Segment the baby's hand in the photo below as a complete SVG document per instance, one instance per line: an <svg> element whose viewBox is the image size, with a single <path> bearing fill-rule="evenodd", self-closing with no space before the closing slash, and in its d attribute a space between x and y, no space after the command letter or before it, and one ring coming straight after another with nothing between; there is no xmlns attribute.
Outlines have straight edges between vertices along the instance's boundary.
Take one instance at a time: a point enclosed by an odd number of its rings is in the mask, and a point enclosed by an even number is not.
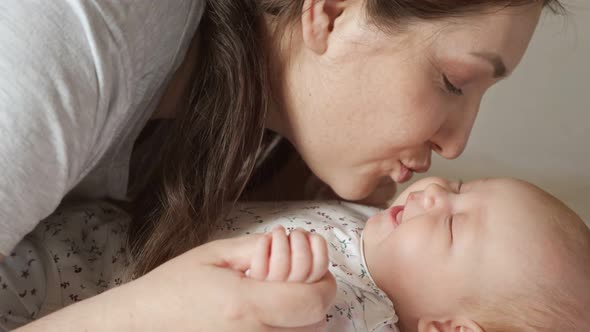
<svg viewBox="0 0 590 332"><path fill-rule="evenodd" d="M325 240L322 236L299 229L293 231L287 236L284 228L280 226L273 228L271 233L266 234L258 240L256 250L251 264L249 276L254 279L268 281L281 281L314 283L321 279L328 271L328 266L329 262L327 245Z"/></svg>

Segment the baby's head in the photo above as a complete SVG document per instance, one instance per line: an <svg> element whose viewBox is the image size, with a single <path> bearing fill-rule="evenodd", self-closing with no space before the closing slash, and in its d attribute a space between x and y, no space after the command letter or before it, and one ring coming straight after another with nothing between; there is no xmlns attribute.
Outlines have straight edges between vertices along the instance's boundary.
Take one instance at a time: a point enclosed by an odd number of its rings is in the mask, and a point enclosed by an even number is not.
<svg viewBox="0 0 590 332"><path fill-rule="evenodd" d="M390 208L374 216L368 221L364 233L364 249L368 268L377 285L386 292L395 304L402 331L490 332L495 331L590 331L590 230L575 213L554 197L526 182L510 179L489 179L460 184L437 178L429 178L416 182L401 194Z"/></svg>

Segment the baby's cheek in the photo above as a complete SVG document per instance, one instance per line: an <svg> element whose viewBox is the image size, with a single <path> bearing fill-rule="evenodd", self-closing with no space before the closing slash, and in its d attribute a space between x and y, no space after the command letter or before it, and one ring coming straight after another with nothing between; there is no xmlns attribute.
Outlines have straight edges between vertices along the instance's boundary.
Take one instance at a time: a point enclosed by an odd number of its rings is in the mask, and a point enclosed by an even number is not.
<svg viewBox="0 0 590 332"><path fill-rule="evenodd" d="M367 242L371 242L376 245L385 241L387 237L393 229L393 225L387 222L386 217L386 210L372 216L367 222L365 228L365 238Z"/></svg>
<svg viewBox="0 0 590 332"><path fill-rule="evenodd" d="M420 259L416 253L416 247L414 243L400 239L397 240L391 237L386 250L387 254L382 256L386 267L387 278L384 278L386 284L385 289L389 290L391 294L406 301L408 297L416 296L415 292L422 281L425 272L423 268L424 267Z"/></svg>
<svg viewBox="0 0 590 332"><path fill-rule="evenodd" d="M426 254L423 242L424 238L418 234L414 234L410 232L403 232L403 226L397 229L399 232L390 238L390 251L392 256L397 262L398 268L408 273L422 273L425 265L427 265L430 260Z"/></svg>
<svg viewBox="0 0 590 332"><path fill-rule="evenodd" d="M409 265L418 257L419 253L419 244L416 238L410 234L411 235L405 236L396 236L395 243L395 248L394 252L398 257Z"/></svg>

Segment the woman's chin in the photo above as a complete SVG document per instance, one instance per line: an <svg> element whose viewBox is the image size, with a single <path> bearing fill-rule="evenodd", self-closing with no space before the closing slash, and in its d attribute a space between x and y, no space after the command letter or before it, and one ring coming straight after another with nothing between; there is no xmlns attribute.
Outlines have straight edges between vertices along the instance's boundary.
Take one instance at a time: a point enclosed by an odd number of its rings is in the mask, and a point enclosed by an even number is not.
<svg viewBox="0 0 590 332"><path fill-rule="evenodd" d="M360 201L365 199L370 196L373 190L368 186L357 186L352 185L348 186L331 186L332 190L340 197L345 200L352 201Z"/></svg>

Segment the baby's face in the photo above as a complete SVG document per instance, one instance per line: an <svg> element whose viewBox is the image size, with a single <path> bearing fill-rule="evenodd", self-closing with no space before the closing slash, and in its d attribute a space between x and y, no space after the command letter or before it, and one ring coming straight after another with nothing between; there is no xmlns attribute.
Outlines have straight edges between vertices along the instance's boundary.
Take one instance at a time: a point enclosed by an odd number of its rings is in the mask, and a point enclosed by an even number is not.
<svg viewBox="0 0 590 332"><path fill-rule="evenodd" d="M512 289L541 271L537 267L541 265L558 267L559 255L551 251L551 239L554 231L549 222L541 222L557 215L555 200L531 185L513 179L498 179L482 180L461 184L437 178L427 178L412 185L397 198L392 207L370 218L364 232L366 256L368 267L377 284L396 304L396 310L402 320L413 321L428 316L461 315L462 299L465 295L486 296L498 290Z"/></svg>

